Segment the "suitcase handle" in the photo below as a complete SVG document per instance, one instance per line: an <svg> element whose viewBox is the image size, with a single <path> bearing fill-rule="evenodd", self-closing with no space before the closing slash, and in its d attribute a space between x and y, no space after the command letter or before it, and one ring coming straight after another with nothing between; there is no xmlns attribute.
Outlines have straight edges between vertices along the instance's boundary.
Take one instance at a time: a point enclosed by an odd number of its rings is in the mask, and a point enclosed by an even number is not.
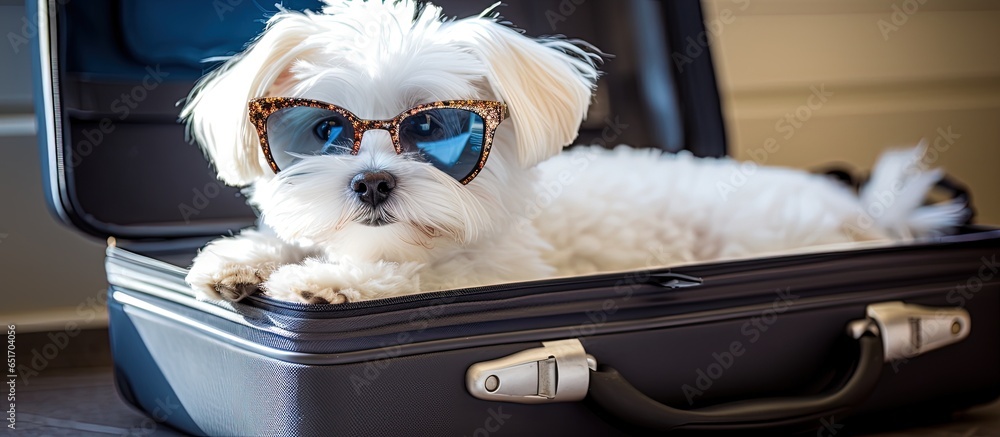
<svg viewBox="0 0 1000 437"><path fill-rule="evenodd" d="M601 366L590 374L589 398L603 409L626 422L654 430L667 431L680 428L692 430L712 430L716 431L757 428L770 428L807 423L843 413L860 405L874 390L880 378L884 360L883 341L877 329L867 330L856 338L860 350L858 362L850 378L841 387L830 393L799 397L763 399L750 401L742 401L691 410L676 409L660 403L648 397L633 386L617 371L609 366Z"/></svg>

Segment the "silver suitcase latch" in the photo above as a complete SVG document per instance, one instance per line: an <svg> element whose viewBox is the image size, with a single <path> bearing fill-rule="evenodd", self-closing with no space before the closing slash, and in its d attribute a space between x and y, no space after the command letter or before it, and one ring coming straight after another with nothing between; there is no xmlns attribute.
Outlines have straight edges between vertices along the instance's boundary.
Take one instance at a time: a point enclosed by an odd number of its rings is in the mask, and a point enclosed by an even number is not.
<svg viewBox="0 0 1000 437"><path fill-rule="evenodd" d="M868 305L867 312L868 319L856 322L849 328L856 338L866 329L876 329L880 332L884 348L884 358L886 362L902 359L909 359L930 351L959 342L967 337L971 331L971 318L969 312L962 308L937 308L894 301Z"/></svg>
<svg viewBox="0 0 1000 437"><path fill-rule="evenodd" d="M466 381L468 392L479 399L531 404L539 403L580 401L586 397L589 386L589 370L596 370L597 363L594 357L586 353L580 341L576 339L542 342L542 347L526 350L495 360L474 364L467 370Z"/></svg>

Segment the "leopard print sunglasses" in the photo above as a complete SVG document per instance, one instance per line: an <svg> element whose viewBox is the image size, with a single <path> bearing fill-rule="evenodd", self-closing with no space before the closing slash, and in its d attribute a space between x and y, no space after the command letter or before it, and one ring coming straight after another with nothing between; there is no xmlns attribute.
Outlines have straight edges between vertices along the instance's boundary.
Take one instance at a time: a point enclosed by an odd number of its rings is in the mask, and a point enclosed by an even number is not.
<svg viewBox="0 0 1000 437"><path fill-rule="evenodd" d="M390 120L365 120L336 105L309 99L282 97L255 98L249 102L249 116L257 131L263 152L271 169L276 173L310 155L358 154L364 133L369 130L380 129L388 131L397 154L412 154L415 158L426 162L464 184L468 184L483 168L488 158L495 130L509 115L506 105L500 102L476 100L452 100L422 104L405 111Z"/></svg>

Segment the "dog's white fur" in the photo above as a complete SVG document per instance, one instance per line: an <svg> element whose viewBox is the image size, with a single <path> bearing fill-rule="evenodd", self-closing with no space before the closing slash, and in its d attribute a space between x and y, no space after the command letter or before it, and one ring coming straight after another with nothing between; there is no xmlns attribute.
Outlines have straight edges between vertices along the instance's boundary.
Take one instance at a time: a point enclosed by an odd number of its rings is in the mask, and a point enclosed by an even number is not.
<svg viewBox="0 0 1000 437"><path fill-rule="evenodd" d="M417 15L415 1L328 0L322 13L278 12L255 43L198 84L183 112L191 131L213 162L223 182L248 188L249 199L262 212L259 228L211 242L196 258L186 279L203 298L238 300L258 287L275 298L310 303L355 301L468 286L753 255L816 244L890 238L910 238L939 232L959 222L964 212L958 203L921 207L923 197L941 173L912 170L923 149L895 152L884 158L867 190L860 197L826 178L794 170L761 167L748 174L739 162L628 149L579 148L560 154L561 149L572 142L589 105L598 74L594 50L586 44L562 39L530 39L488 14L459 20L442 20L440 9L429 4ZM449 99L480 99L506 102L512 115L498 130L486 167L469 185L463 185L429 165L395 154L387 132L368 131L357 156L318 156L306 158L274 175L268 167L246 113L247 100L265 96L302 97L335 103L366 119L387 119L418 104ZM348 187L355 174L374 168L394 174L397 184L383 210L371 210ZM717 187L738 172L745 174L746 183L723 195ZM372 216L390 219L395 223L374 228L361 223ZM892 195L877 217L869 207Z"/></svg>

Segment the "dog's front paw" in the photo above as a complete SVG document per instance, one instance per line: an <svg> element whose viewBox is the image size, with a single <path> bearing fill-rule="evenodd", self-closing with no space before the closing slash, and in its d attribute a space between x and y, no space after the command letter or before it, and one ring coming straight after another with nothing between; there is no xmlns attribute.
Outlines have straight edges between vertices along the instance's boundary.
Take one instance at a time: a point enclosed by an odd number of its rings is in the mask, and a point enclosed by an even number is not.
<svg viewBox="0 0 1000 437"><path fill-rule="evenodd" d="M351 289L346 281L338 280L323 270L336 270L336 265L321 266L317 263L307 260L306 264L287 265L282 267L272 274L270 278L261 287L267 295L285 301L313 304L337 304L358 300L359 294L356 290Z"/></svg>
<svg viewBox="0 0 1000 437"><path fill-rule="evenodd" d="M185 280L193 288L200 298L212 300L221 300L236 301L240 300L256 291L259 285L267 280L272 272L277 268L277 264L271 263L252 265L230 262L212 253L203 252L195 260Z"/></svg>
<svg viewBox="0 0 1000 437"><path fill-rule="evenodd" d="M417 272L420 266L414 263L399 264L386 262L358 263L348 261L328 262L312 259L308 259L301 264L281 266L261 287L267 295L281 300L311 304L338 304L419 292L419 283Z"/></svg>

